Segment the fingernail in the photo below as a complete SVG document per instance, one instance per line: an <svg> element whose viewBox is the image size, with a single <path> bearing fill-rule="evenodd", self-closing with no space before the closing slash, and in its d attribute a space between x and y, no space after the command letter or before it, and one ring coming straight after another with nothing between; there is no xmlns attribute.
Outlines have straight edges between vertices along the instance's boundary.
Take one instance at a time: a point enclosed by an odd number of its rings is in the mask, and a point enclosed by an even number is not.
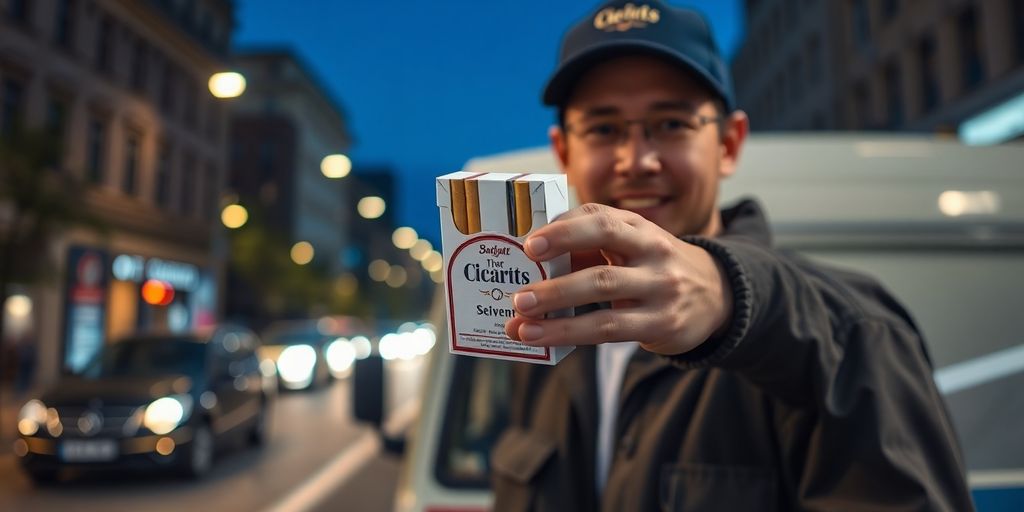
<svg viewBox="0 0 1024 512"><path fill-rule="evenodd" d="M513 302L517 310L522 311L528 310L537 305L537 299L534 293L529 291L527 292L516 293L513 297Z"/></svg>
<svg viewBox="0 0 1024 512"><path fill-rule="evenodd" d="M545 237L541 236L534 236L527 241L525 247L527 252L535 256L543 255L549 248L549 243Z"/></svg>
<svg viewBox="0 0 1024 512"><path fill-rule="evenodd" d="M528 342L539 340L543 335L543 328L535 324L525 324L520 327L519 332L521 341Z"/></svg>

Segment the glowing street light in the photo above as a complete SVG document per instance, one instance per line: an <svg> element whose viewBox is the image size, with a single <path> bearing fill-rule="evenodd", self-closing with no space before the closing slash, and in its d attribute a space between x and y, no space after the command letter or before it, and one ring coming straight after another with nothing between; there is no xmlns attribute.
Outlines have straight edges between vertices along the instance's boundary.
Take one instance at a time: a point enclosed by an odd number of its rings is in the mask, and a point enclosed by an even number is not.
<svg viewBox="0 0 1024 512"><path fill-rule="evenodd" d="M321 162L321 170L324 176L332 179L345 177L350 173L352 166L351 160L345 154L330 154L323 158Z"/></svg>
<svg viewBox="0 0 1024 512"><path fill-rule="evenodd" d="M357 211L363 218L370 219L375 219L380 217L384 212L386 208L385 200L377 196L368 196L361 198L357 205Z"/></svg>
<svg viewBox="0 0 1024 512"><path fill-rule="evenodd" d="M410 249L410 254L416 261L423 261L431 251L433 248L431 243L424 239L418 239Z"/></svg>
<svg viewBox="0 0 1024 512"><path fill-rule="evenodd" d="M299 265L305 265L312 261L314 254L314 248L308 241L301 241L294 244L291 249L290 255L293 262Z"/></svg>
<svg viewBox="0 0 1024 512"><path fill-rule="evenodd" d="M443 257L438 251L430 251L427 256L422 260L421 264L424 269L430 272L440 271L443 266Z"/></svg>
<svg viewBox="0 0 1024 512"><path fill-rule="evenodd" d="M221 218L222 222L227 228L234 229L242 227L248 221L248 214L246 209L239 204L230 204L222 210Z"/></svg>
<svg viewBox="0 0 1024 512"><path fill-rule="evenodd" d="M209 80L208 85L210 91L212 95L218 98L234 98L239 96L246 90L246 80L242 74L235 72L220 72L212 75Z"/></svg>
<svg viewBox="0 0 1024 512"><path fill-rule="evenodd" d="M410 249L417 242L418 235L414 229L410 227L400 227L395 229L392 235L392 240L395 246L400 249Z"/></svg>
<svg viewBox="0 0 1024 512"><path fill-rule="evenodd" d="M383 282L388 278L391 270L391 266L386 260L378 259L370 263L368 269L368 274L374 281Z"/></svg>
<svg viewBox="0 0 1024 512"><path fill-rule="evenodd" d="M385 282L389 286L393 288L398 288L404 285L407 280L407 271L403 266L397 265L393 265L390 269L388 276Z"/></svg>

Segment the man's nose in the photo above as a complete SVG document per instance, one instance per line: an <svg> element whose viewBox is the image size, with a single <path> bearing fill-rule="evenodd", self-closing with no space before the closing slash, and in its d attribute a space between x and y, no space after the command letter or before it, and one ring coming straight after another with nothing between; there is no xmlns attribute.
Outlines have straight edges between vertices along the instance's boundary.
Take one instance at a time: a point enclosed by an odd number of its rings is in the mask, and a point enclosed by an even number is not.
<svg viewBox="0 0 1024 512"><path fill-rule="evenodd" d="M616 150L616 162L615 169L616 173L637 177L653 175L661 171L661 164L657 150L652 144L643 125L638 124L634 126L629 126Z"/></svg>

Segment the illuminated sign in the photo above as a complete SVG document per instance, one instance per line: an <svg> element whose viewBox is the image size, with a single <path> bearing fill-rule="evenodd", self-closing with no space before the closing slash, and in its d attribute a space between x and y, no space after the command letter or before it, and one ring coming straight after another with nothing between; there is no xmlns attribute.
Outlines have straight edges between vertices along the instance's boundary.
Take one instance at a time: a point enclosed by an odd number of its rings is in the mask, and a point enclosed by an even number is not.
<svg viewBox="0 0 1024 512"><path fill-rule="evenodd" d="M184 291L193 291L198 287L200 278L200 271L198 267L191 264L152 258L147 259L142 256L136 255L121 254L114 259L111 269L113 277L118 280L136 282L140 283L147 280L156 280L165 282L171 285L174 289Z"/></svg>

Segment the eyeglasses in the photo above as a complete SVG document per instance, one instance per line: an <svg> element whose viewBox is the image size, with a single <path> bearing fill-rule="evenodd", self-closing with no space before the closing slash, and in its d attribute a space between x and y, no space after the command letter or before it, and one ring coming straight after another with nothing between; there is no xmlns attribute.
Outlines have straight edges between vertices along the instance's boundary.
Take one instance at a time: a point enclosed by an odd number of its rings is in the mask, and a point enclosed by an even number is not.
<svg viewBox="0 0 1024 512"><path fill-rule="evenodd" d="M675 147L685 145L707 124L723 122L723 116L710 116L681 112L666 112L654 114L640 119L627 119L603 116L595 117L578 123L566 124L566 131L578 137L589 147L600 149L613 147L622 143L628 138L630 125L638 124L642 128L645 139L655 145L666 147Z"/></svg>

